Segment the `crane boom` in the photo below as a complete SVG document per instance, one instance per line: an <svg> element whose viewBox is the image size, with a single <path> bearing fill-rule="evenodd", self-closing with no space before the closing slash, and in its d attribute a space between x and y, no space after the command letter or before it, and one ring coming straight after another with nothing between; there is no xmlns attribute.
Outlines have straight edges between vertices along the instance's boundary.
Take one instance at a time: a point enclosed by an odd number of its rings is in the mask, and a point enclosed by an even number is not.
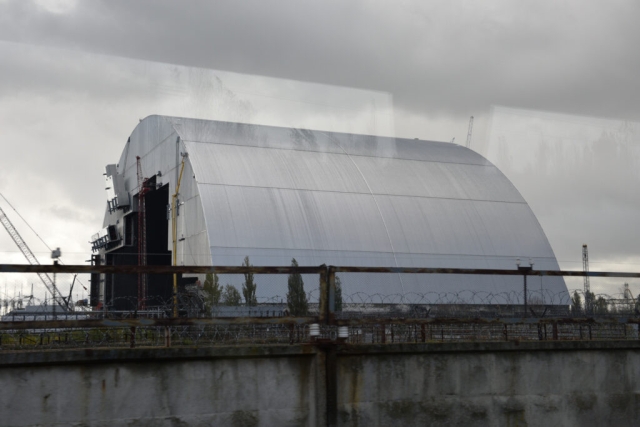
<svg viewBox="0 0 640 427"><path fill-rule="evenodd" d="M7 231L20 250L31 265L41 265L37 259L24 240L20 235L7 216L2 208L0 208L0 220ZM54 302L61 306L68 308L68 303L58 290L48 274L44 273L37 273L42 282L53 297Z"/></svg>

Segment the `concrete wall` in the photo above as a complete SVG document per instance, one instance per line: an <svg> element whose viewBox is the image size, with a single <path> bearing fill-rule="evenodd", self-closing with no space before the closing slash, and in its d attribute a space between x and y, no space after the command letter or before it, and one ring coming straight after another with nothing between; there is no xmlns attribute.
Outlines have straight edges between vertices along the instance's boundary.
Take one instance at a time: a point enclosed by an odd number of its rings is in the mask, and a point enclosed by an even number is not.
<svg viewBox="0 0 640 427"><path fill-rule="evenodd" d="M540 343L520 344L521 350L514 349L512 344L464 344L418 353L413 349L399 347L395 353L390 347L363 354L342 355L338 360L338 425L351 426L419 425L440 426L635 426L640 425L640 353L637 348L631 349L583 346L569 343L554 343L547 349Z"/></svg>
<svg viewBox="0 0 640 427"><path fill-rule="evenodd" d="M52 361L31 365L0 368L0 426L27 426L73 425L82 426L243 426L316 426L318 417L317 410L316 381L314 357L284 348L273 350L279 357L271 357L267 352L239 351L229 354L178 352L159 350L165 356L137 354L133 351L94 351L87 359L79 352Z"/></svg>
<svg viewBox="0 0 640 427"><path fill-rule="evenodd" d="M191 349L127 349L0 353L0 425L31 426L68 425L87 426L321 426L335 418L338 425L351 426L425 425L536 426L640 425L640 342L550 342L510 343L473 343L337 346L334 360L337 389L330 388L333 381L326 381L326 354L311 345ZM337 404L335 413L327 415L325 411L332 401Z"/></svg>

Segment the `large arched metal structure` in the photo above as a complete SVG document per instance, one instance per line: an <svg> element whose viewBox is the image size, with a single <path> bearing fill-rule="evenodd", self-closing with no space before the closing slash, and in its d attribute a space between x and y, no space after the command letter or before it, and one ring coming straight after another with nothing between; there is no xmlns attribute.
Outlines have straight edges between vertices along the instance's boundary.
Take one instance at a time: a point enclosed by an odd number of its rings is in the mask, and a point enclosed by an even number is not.
<svg viewBox="0 0 640 427"><path fill-rule="evenodd" d="M174 194L181 159L187 154L177 213L178 238L177 262L186 265L241 265L244 257L249 256L253 265L289 265L294 256L300 265L326 265L415 267L514 268L516 259L533 260L537 269L559 269L554 253L535 215L514 186L494 165L472 150L450 143L371 136L149 115L136 126L112 174L119 205L107 210L104 226L114 226L121 237L127 234L125 217L137 194L136 157L140 155L145 176L155 178L155 186ZM390 275L381 279L362 278L348 283L350 292L416 294L466 292L496 295L521 290L521 277L432 276L424 278ZM541 281L540 290L551 295L567 291L561 277ZM114 251L125 241L101 247L102 252ZM165 250L170 251L173 243L167 240Z"/></svg>

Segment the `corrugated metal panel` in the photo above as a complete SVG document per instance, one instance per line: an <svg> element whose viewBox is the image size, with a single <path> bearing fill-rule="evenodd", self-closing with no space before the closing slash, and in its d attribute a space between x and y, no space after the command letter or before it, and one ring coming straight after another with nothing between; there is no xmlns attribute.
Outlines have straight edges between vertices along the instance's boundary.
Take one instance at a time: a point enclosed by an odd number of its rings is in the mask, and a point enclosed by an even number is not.
<svg viewBox="0 0 640 427"><path fill-rule="evenodd" d="M172 123L177 123L175 129L182 139L186 141L281 149L333 153L347 153L353 155L394 158L438 162L448 162L483 165L491 165L488 161L476 153L458 145L432 141L412 140L378 136L345 134L309 130L201 120L172 118L165 118ZM423 149L426 144L430 149Z"/></svg>
<svg viewBox="0 0 640 427"><path fill-rule="evenodd" d="M367 186L357 169L346 155L333 153L321 153L291 150L185 142L196 171L196 178L199 183L257 187L361 193L369 194Z"/></svg>
<svg viewBox="0 0 640 427"><path fill-rule="evenodd" d="M412 253L495 256L508 256L514 259L518 256L539 257L552 256L551 248L539 227L532 227L536 220L531 211L526 204L495 202L392 196L376 196L396 251Z"/></svg>
<svg viewBox="0 0 640 427"><path fill-rule="evenodd" d="M365 135L359 135L317 132L327 136L332 143L340 145L341 149L351 155L382 157L433 162L444 162L483 165L491 165L488 161L473 151L454 144L440 142L417 140L413 140Z"/></svg>
<svg viewBox="0 0 640 427"><path fill-rule="evenodd" d="M183 120L177 130L186 141L202 198L214 264L240 264L247 254L255 265L288 264L294 255L301 265L441 266L450 267L515 268L515 258L533 258L537 265L558 268L550 246L531 210L514 187L497 168L471 150L453 144L226 123ZM414 276L404 277L396 275L392 281L404 292L449 291L475 288L492 293L518 289L519 278L489 277L482 278L433 276L427 282ZM389 292L388 286L368 282L368 292ZM561 278L546 283L555 292L566 290Z"/></svg>
<svg viewBox="0 0 640 427"><path fill-rule="evenodd" d="M118 164L118 173L126 173L127 181L127 190L137 187L136 176L136 156L140 156L143 160L143 171L146 176L152 176L158 171L166 172L175 166L176 159L175 150L177 134L172 125L160 116L150 116L139 123L132 133L130 138L131 142L125 148Z"/></svg>
<svg viewBox="0 0 640 427"><path fill-rule="evenodd" d="M411 160L358 156L336 153L327 153L191 142L186 141L186 145L198 172L196 179L201 183L261 187L344 192L370 194L394 194L414 196L523 202L521 195L494 166L472 166L464 164L426 162Z"/></svg>
<svg viewBox="0 0 640 427"><path fill-rule="evenodd" d="M523 199L513 185L493 166L482 166L463 164L430 162L411 160L353 156L351 158L362 174L374 194L391 195L401 195L455 199L466 199L500 201L517 202L524 203Z"/></svg>
<svg viewBox="0 0 640 427"><path fill-rule="evenodd" d="M353 251L391 251L389 239L372 195L261 188L200 184L200 191L206 215L211 247L288 249L291 253L303 249L326 251L344 250Z"/></svg>

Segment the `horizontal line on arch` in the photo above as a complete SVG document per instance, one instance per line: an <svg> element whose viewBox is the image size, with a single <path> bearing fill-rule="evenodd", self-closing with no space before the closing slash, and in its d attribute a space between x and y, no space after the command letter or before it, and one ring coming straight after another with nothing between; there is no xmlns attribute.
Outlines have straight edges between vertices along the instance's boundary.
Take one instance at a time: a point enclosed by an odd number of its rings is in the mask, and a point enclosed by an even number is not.
<svg viewBox="0 0 640 427"><path fill-rule="evenodd" d="M486 202L495 203L514 204L527 205L526 201L509 201L501 200L461 198L430 196L407 195L401 194L376 193L362 192L353 192L333 190L305 189L296 188L278 187L256 186L233 184L223 184L202 182L198 182L199 185L246 188L264 189L268 189L290 191L315 192L320 193L351 194L370 196L403 197L425 199L451 200L455 201Z"/></svg>

